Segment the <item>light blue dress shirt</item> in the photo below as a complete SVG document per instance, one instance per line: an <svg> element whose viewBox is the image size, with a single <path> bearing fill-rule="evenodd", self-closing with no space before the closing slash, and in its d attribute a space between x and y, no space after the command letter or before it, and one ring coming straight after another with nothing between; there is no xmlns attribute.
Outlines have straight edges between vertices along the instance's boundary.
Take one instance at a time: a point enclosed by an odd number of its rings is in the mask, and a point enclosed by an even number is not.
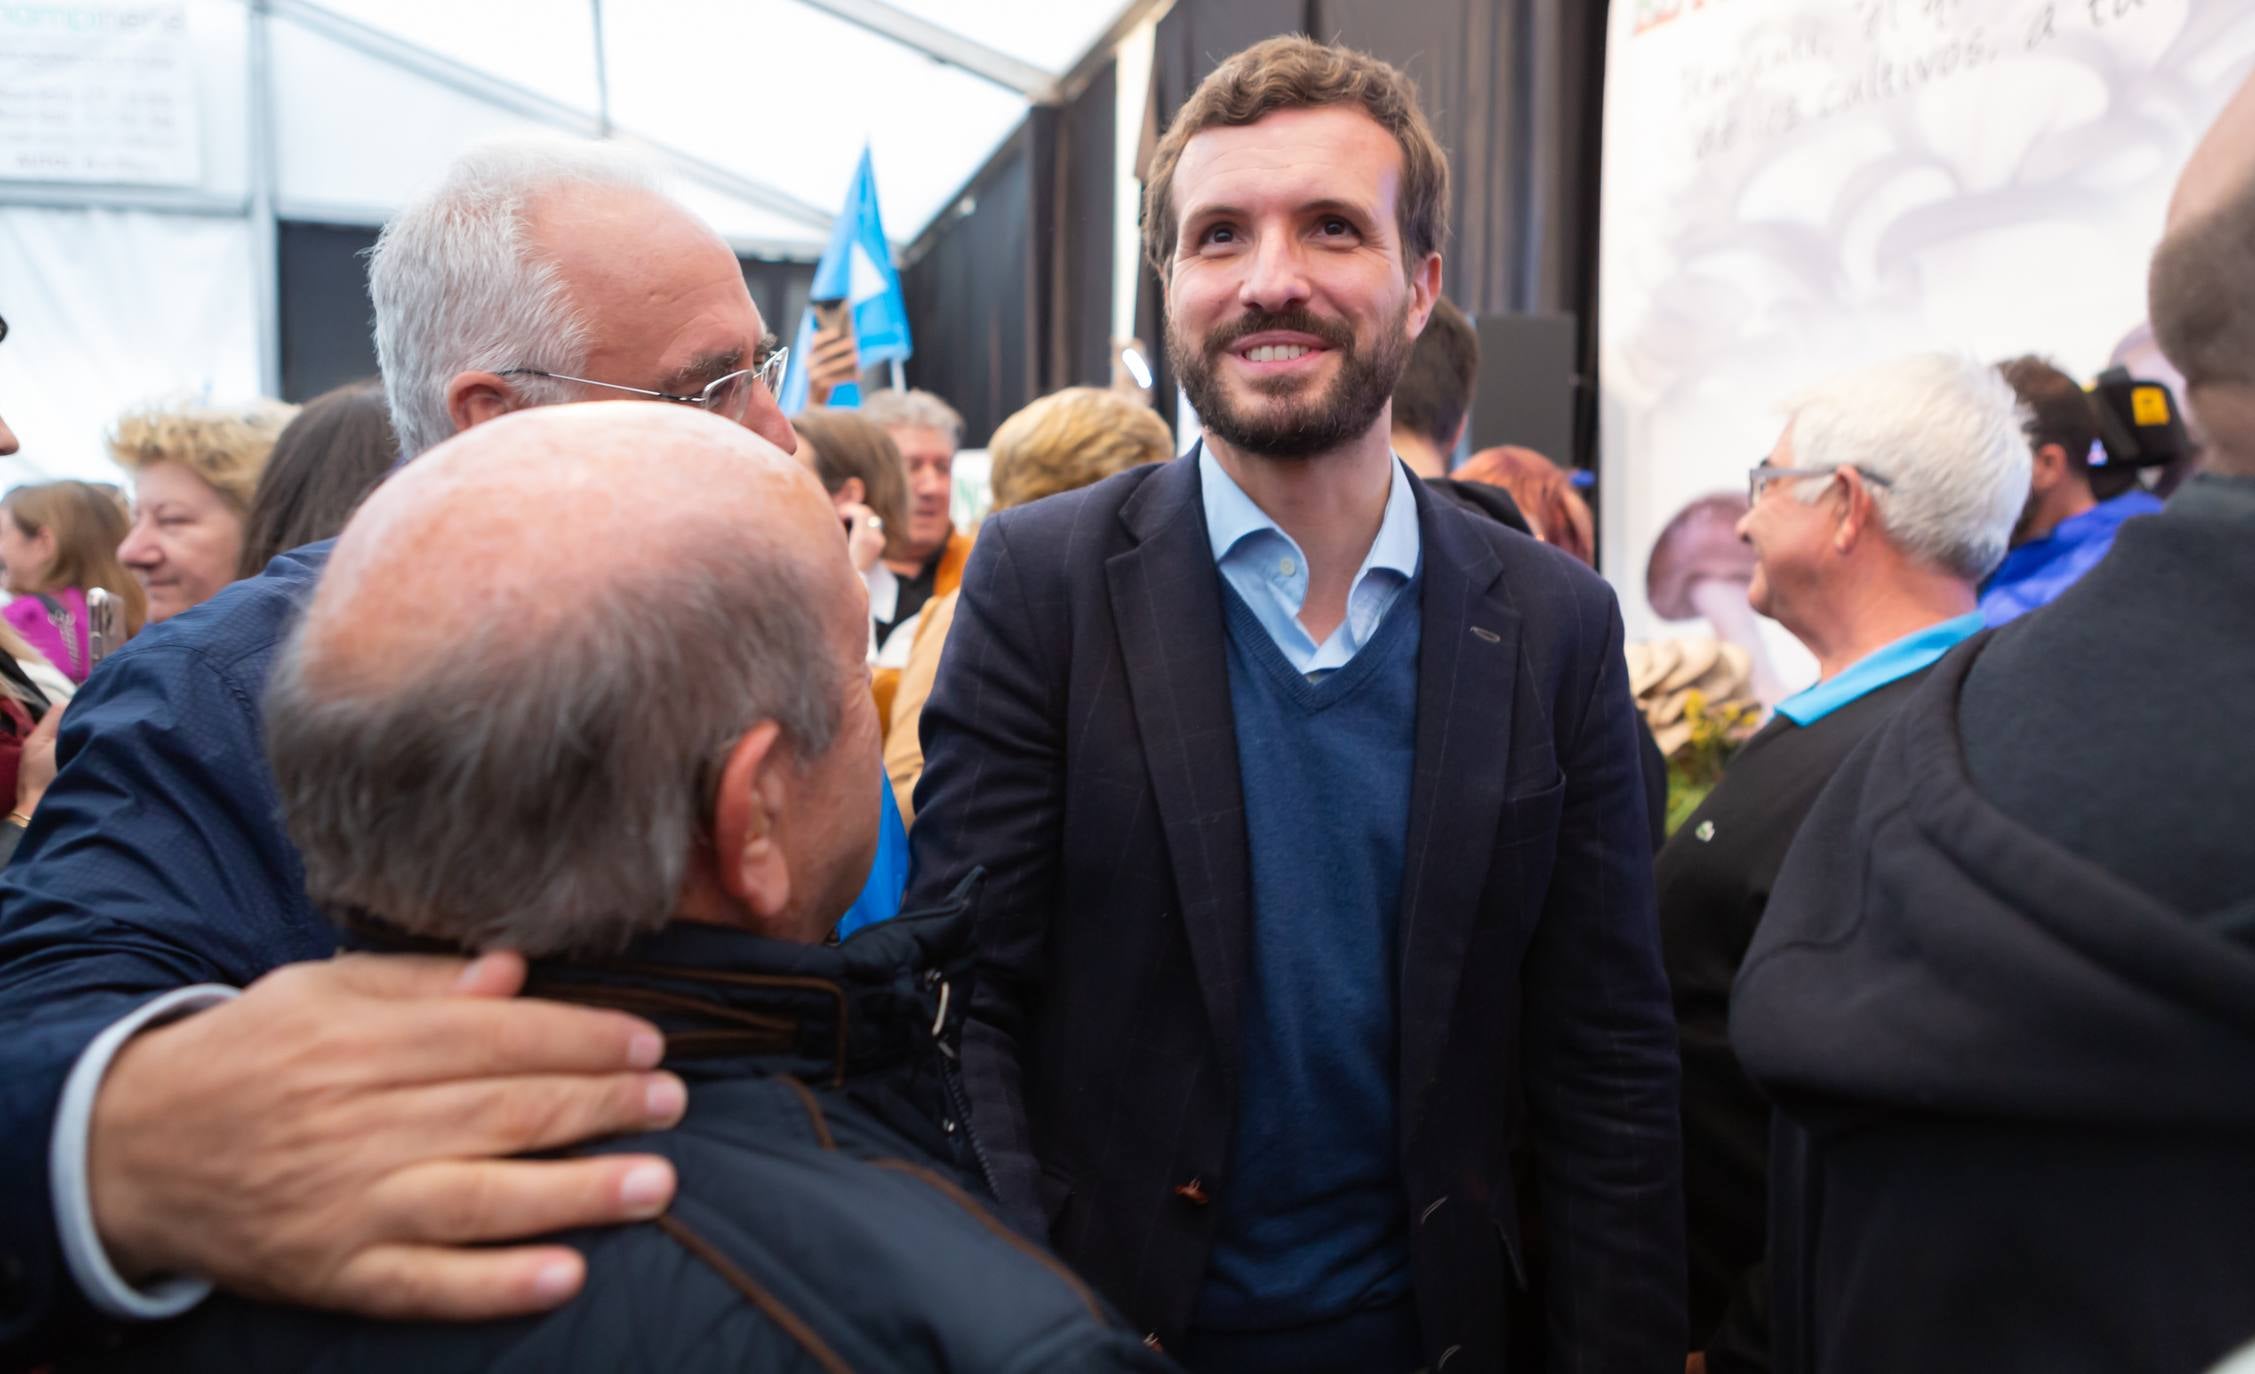
<svg viewBox="0 0 2255 1374"><path fill-rule="evenodd" d="M1839 674L1779 703L1777 711L1804 728L1869 693L1931 665L1960 643L1985 628L1983 616L1977 611L1937 623L1903 637L1865 656Z"/></svg>
<svg viewBox="0 0 2255 1374"><path fill-rule="evenodd" d="M1205 517L1217 567L1256 616L1276 646L1300 674L1313 676L1341 668L1372 638L1398 594L1414 579L1421 562L1421 539L1410 475L1397 456L1394 461L1391 489L1378 534L1350 586L1347 615L1337 629L1319 646L1298 619L1308 588L1307 562L1301 548L1251 499L1202 445L1198 459Z"/></svg>

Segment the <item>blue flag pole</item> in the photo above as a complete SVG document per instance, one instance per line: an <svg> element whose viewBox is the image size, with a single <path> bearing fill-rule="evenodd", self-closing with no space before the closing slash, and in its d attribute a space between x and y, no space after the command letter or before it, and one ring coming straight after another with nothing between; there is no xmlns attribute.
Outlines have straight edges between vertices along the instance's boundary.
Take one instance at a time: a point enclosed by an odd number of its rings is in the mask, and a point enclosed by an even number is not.
<svg viewBox="0 0 2255 1374"><path fill-rule="evenodd" d="M905 303L880 214L871 153L865 145L831 238L816 269L810 294L813 300L848 302L861 367L883 362L892 364L896 388L901 380L900 364L914 352ZM811 305L802 315L781 400L787 414L806 407L808 392L806 370L816 326ZM844 384L834 390L828 404L848 408L859 405L859 385Z"/></svg>

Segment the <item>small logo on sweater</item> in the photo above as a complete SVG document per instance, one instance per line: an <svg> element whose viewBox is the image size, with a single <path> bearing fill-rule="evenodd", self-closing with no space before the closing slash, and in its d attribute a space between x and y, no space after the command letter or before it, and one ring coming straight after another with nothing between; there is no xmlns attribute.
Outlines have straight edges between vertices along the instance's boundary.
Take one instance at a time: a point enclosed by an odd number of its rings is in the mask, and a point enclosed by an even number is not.
<svg viewBox="0 0 2255 1374"><path fill-rule="evenodd" d="M1716 827L1712 819L1703 821L1694 829L1694 837L1701 843L1711 842L1716 832Z"/></svg>

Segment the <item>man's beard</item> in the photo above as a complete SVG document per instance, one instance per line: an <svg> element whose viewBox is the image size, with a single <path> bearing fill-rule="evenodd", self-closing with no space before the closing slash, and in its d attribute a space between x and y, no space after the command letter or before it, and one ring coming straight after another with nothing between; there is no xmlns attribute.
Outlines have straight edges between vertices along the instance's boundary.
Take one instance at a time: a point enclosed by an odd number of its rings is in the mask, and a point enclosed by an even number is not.
<svg viewBox="0 0 2255 1374"><path fill-rule="evenodd" d="M1299 309L1249 314L1210 334L1201 351L1170 324L1167 334L1168 360L1206 431L1235 448L1268 459L1301 460L1335 449L1368 432L1389 400L1415 342L1404 333L1409 305L1408 300L1378 329L1376 345L1367 353L1358 348L1348 326ZM1246 337L1270 331L1303 334L1320 340L1339 356L1339 373L1321 394L1286 401L1311 384L1296 375L1253 379L1249 384L1255 392L1281 401L1240 411L1231 406L1221 373L1231 347Z"/></svg>

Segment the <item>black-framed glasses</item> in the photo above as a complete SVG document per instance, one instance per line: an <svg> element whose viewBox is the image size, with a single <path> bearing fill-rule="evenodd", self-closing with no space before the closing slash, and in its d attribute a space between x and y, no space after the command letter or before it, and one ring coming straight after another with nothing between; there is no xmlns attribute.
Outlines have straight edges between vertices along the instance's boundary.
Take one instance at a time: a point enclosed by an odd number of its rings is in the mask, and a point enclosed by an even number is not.
<svg viewBox="0 0 2255 1374"><path fill-rule="evenodd" d="M697 406L732 422L741 422L747 413L755 384L765 388L771 400L778 399L790 351L788 346L779 347L758 367L734 371L709 383L693 396L618 384L530 368L512 368L497 374L503 376L532 376L609 389L680 404Z"/></svg>
<svg viewBox="0 0 2255 1374"><path fill-rule="evenodd" d="M1853 469L1867 482L1882 487L1892 487L1892 480L1882 475L1869 472L1857 465L1846 463L1814 467L1790 467L1773 465L1765 462L1752 467L1749 474L1748 499L1749 506L1758 504L1762 491L1772 482L1781 480L1830 476L1842 470Z"/></svg>

